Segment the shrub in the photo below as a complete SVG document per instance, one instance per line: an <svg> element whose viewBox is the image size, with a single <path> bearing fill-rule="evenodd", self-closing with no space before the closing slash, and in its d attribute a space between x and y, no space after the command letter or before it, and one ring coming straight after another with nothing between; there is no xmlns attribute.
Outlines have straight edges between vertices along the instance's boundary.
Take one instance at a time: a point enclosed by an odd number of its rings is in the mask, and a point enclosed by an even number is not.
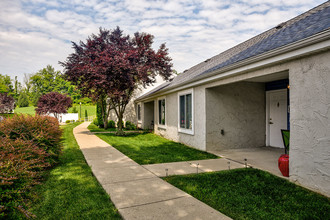
<svg viewBox="0 0 330 220"><path fill-rule="evenodd" d="M18 106L21 107L28 107L29 105L29 100L27 94L24 92L22 92L19 97L18 100Z"/></svg>
<svg viewBox="0 0 330 220"><path fill-rule="evenodd" d="M85 111L85 118L88 118L88 113L86 108Z"/></svg>
<svg viewBox="0 0 330 220"><path fill-rule="evenodd" d="M93 120L93 124L96 124L94 125L99 126L98 122L98 118L96 118Z"/></svg>
<svg viewBox="0 0 330 220"><path fill-rule="evenodd" d="M42 149L35 143L31 140L17 139L12 139L6 136L0 138L0 183L1 187L0 194L0 219L18 211L25 215L27 217L34 217L26 211L26 205L24 201L27 199L30 188L39 183L39 182L45 169L51 165L46 160L49 156L44 149Z"/></svg>
<svg viewBox="0 0 330 220"><path fill-rule="evenodd" d="M128 130L137 130L137 129L136 125L129 121L126 121L125 128Z"/></svg>
<svg viewBox="0 0 330 220"><path fill-rule="evenodd" d="M42 94L34 93L32 97L32 101L31 99L33 106L37 107L38 101L41 95Z"/></svg>
<svg viewBox="0 0 330 220"><path fill-rule="evenodd" d="M71 120L66 120L65 124L66 123L67 124L71 123Z"/></svg>
<svg viewBox="0 0 330 220"><path fill-rule="evenodd" d="M72 113L78 113L78 109L77 111L76 106L74 106L72 110Z"/></svg>
<svg viewBox="0 0 330 220"><path fill-rule="evenodd" d="M102 128L104 127L104 123L102 117L102 110L100 105L102 105L98 102L96 107L96 111L98 123L98 125L101 129Z"/></svg>
<svg viewBox="0 0 330 220"><path fill-rule="evenodd" d="M111 121L108 121L108 128L115 128L115 122L113 120L109 120Z"/></svg>
<svg viewBox="0 0 330 220"><path fill-rule="evenodd" d="M41 149L45 150L46 153L49 154L49 162L54 165L58 160L59 155L61 151L61 139L62 131L59 126L59 123L56 118L53 117L36 115L35 116L25 115L15 115L11 118L4 119L0 125L0 137L4 138L5 137L13 140L20 139L33 142L37 146Z"/></svg>

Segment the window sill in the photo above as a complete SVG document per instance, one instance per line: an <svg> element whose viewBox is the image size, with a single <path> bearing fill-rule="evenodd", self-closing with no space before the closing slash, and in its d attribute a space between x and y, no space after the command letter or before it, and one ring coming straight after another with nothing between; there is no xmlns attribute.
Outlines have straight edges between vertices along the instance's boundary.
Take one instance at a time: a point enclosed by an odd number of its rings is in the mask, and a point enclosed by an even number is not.
<svg viewBox="0 0 330 220"><path fill-rule="evenodd" d="M166 126L164 125L159 125L157 126L158 130L166 130Z"/></svg>
<svg viewBox="0 0 330 220"><path fill-rule="evenodd" d="M194 131L191 129L187 129L179 128L178 131L180 133L189 134L190 135L194 135Z"/></svg>

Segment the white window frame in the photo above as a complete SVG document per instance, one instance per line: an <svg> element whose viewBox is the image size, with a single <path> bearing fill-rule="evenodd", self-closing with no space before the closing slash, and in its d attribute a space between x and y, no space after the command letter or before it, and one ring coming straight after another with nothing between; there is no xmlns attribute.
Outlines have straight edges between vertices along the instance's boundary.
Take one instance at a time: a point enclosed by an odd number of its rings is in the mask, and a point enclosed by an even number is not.
<svg viewBox="0 0 330 220"><path fill-rule="evenodd" d="M142 123L142 103L138 103L137 106L137 119L138 123ZM139 117L139 105L140 107L140 120Z"/></svg>
<svg viewBox="0 0 330 220"><path fill-rule="evenodd" d="M187 134L194 135L194 91L193 89L189 89L187 90L183 90L185 91L178 92L178 97L177 95L178 101L178 119L177 117L178 125L178 132ZM191 100L192 113L191 111L192 117L192 127L191 129L181 128L180 125L180 96L186 95L190 94L191 94L192 102Z"/></svg>
<svg viewBox="0 0 330 220"><path fill-rule="evenodd" d="M166 129L167 123L167 111L166 98L164 95L163 97L159 97L157 100L157 121L158 127ZM159 105L159 100L165 100L165 123L164 125L159 123L159 110L160 112Z"/></svg>

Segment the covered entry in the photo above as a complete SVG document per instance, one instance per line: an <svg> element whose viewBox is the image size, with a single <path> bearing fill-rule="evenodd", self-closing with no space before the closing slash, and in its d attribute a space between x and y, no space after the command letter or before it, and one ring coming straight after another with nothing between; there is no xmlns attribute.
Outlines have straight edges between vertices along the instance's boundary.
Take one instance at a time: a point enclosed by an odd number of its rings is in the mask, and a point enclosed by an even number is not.
<svg viewBox="0 0 330 220"><path fill-rule="evenodd" d="M281 130L290 130L290 126L289 121L290 115L289 111L290 107L289 102L289 86L288 73L284 72L238 82L206 89L206 148L208 151L213 150L221 150L270 146L271 147L284 148L282 139Z"/></svg>
<svg viewBox="0 0 330 220"><path fill-rule="evenodd" d="M277 175L280 174L277 167L277 161L280 155L284 153L281 129L289 130L289 89L288 72L280 72L256 78L252 78L247 80L219 86L206 89L206 150L233 160L244 163L245 157L252 166L267 170Z"/></svg>
<svg viewBox="0 0 330 220"><path fill-rule="evenodd" d="M147 102L143 103L143 109L142 113L143 117L142 122L142 128L144 129L148 129L153 130L154 128L154 108L155 102L153 101L149 101L151 102Z"/></svg>

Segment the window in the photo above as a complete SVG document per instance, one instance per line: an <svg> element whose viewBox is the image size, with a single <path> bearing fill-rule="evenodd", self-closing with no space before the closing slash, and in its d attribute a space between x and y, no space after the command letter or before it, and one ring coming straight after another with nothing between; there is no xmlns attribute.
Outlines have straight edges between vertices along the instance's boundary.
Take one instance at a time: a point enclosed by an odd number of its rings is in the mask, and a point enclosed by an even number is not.
<svg viewBox="0 0 330 220"><path fill-rule="evenodd" d="M165 125L165 99L162 99L158 100L158 113L159 125Z"/></svg>
<svg viewBox="0 0 330 220"><path fill-rule="evenodd" d="M141 104L138 104L137 107L137 113L138 121L141 121Z"/></svg>
<svg viewBox="0 0 330 220"><path fill-rule="evenodd" d="M183 93L179 94L179 130L180 132L184 132L189 134L193 134L193 100L192 89L191 92L187 93Z"/></svg>

